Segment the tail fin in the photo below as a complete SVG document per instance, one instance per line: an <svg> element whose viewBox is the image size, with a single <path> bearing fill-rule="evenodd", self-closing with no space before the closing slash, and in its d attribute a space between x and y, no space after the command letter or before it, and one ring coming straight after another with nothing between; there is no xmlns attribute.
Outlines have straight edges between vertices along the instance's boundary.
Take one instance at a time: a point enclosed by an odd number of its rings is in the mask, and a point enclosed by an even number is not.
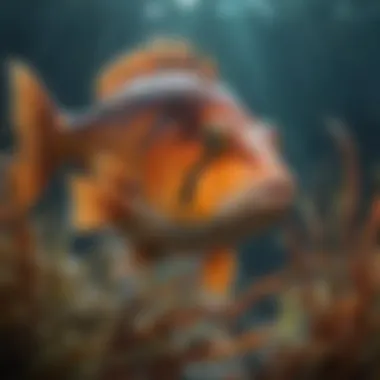
<svg viewBox="0 0 380 380"><path fill-rule="evenodd" d="M27 66L18 62L10 62L11 110L11 119L14 125L15 131L16 150L12 170L12 176L16 201L23 210L32 206L41 194L48 182L49 178L57 167L59 162L58 125L60 121L58 114L52 100L36 74Z"/></svg>

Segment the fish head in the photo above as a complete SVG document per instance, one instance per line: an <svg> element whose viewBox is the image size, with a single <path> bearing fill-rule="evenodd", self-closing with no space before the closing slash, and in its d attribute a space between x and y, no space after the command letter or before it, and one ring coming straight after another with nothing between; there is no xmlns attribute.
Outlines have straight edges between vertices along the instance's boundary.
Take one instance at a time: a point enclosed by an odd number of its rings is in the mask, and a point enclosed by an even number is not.
<svg viewBox="0 0 380 380"><path fill-rule="evenodd" d="M149 207L164 218L178 225L198 226L211 224L217 220L223 219L223 233L232 237L240 230L245 235L253 234L263 227L274 222L286 212L292 202L295 190L294 179L283 157L278 143L277 132L269 126L250 116L234 98L218 94L193 108L193 113L187 119L182 117L176 120L162 133L145 153L142 173L142 196ZM183 110L182 116L189 113Z"/></svg>

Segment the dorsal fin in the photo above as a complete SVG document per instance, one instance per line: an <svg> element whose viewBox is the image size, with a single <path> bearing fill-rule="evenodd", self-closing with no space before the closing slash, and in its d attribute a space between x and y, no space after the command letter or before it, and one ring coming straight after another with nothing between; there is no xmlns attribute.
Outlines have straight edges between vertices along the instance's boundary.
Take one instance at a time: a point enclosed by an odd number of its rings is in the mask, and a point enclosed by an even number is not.
<svg viewBox="0 0 380 380"><path fill-rule="evenodd" d="M98 99L104 99L114 94L127 82L134 78L167 69L184 69L193 70L208 78L215 78L217 75L217 71L213 62L209 59L202 56L189 44L181 40L165 38L160 38L151 41L130 53L120 55L111 61L99 74L96 81L96 95Z"/></svg>

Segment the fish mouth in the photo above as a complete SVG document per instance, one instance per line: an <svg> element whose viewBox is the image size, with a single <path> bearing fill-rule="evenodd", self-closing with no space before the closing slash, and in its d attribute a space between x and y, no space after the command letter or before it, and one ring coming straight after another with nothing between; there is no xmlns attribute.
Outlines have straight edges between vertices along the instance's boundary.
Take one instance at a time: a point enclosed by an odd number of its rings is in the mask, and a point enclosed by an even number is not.
<svg viewBox="0 0 380 380"><path fill-rule="evenodd" d="M174 222L155 211L146 203L142 200L136 200L132 205L128 205L129 216L128 221L124 221L122 227L132 240L166 249L184 250L193 249L201 249L235 244L271 225L284 215L291 205L294 195L294 182L291 177L279 176L264 181L260 184L256 184L249 187L223 205L215 216L206 221L192 222Z"/></svg>
<svg viewBox="0 0 380 380"><path fill-rule="evenodd" d="M257 212L262 213L274 211L280 212L289 207L293 199L294 193L294 183L290 176L278 176L270 179L264 180L259 184L254 184L243 191L237 196L235 196L222 206L218 214L221 217L228 217L231 215L235 215L240 217L244 216L250 220Z"/></svg>

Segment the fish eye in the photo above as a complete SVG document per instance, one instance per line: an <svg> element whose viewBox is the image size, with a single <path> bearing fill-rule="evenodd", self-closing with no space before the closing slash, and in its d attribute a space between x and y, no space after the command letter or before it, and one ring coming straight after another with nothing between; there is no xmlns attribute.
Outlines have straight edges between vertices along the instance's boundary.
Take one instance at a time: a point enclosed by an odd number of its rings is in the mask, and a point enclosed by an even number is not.
<svg viewBox="0 0 380 380"><path fill-rule="evenodd" d="M224 129L226 129L223 124L218 123L208 124L204 125L203 130L203 139L206 149L215 153L219 153L223 151L227 148L228 144L228 136Z"/></svg>

